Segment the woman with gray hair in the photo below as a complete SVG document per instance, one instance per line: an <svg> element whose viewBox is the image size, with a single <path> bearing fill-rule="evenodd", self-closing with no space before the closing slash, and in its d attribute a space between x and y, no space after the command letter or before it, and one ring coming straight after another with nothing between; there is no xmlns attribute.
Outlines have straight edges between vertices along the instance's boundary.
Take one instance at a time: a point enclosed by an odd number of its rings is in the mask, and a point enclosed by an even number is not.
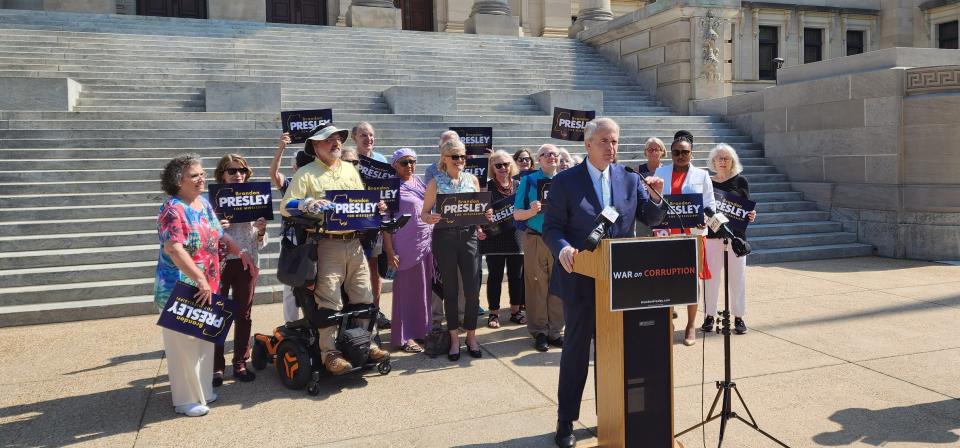
<svg viewBox="0 0 960 448"><path fill-rule="evenodd" d="M164 168L161 180L162 190L170 196L161 206L157 220L161 247L155 278L154 305L161 311L178 281L198 287L195 297L201 306L210 304L212 297L220 288L220 260L219 249L222 243L227 253L237 256L245 270L257 271L251 255L224 233L211 205L203 193L206 187L205 173L197 154L184 154L172 159ZM193 417L202 416L209 412L207 404L217 399L212 387L214 344L165 328L161 330L167 362L172 401L176 412Z"/></svg>
<svg viewBox="0 0 960 448"><path fill-rule="evenodd" d="M558 149L560 154L559 159L558 168L558 172L561 172L574 166L575 164L573 158L568 150L564 148L560 147Z"/></svg>
<svg viewBox="0 0 960 448"><path fill-rule="evenodd" d="M749 199L749 186L747 180L739 175L743 169L735 150L727 144L721 143L711 150L708 159L708 168L716 174L711 177L714 189ZM717 306L721 287L720 275L723 269L724 246L720 237L711 230L706 237L706 259L711 271L711 277L705 281L705 316L701 329L705 332L713 331L715 318L718 314ZM746 311L745 292L745 277L746 257L728 256L728 272L730 295L732 299L731 306L734 317L734 333L743 334L747 332L747 327L743 319ZM751 222L755 220L756 210L748 212L747 218ZM735 236L745 240L746 236L743 232L733 229Z"/></svg>

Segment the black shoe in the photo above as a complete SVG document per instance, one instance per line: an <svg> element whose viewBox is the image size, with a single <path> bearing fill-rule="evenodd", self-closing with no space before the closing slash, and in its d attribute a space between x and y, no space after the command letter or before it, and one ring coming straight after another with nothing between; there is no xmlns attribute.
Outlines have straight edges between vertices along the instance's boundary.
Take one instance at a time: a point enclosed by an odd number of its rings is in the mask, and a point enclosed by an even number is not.
<svg viewBox="0 0 960 448"><path fill-rule="evenodd" d="M458 361L460 357L460 352L453 354L448 354L447 356L449 361L453 362L457 362Z"/></svg>
<svg viewBox="0 0 960 448"><path fill-rule="evenodd" d="M222 373L218 374L215 373L212 380L212 386L214 387L218 387L222 386L223 382L223 378Z"/></svg>
<svg viewBox="0 0 960 448"><path fill-rule="evenodd" d="M478 345L478 350L473 350L468 347L468 354L473 358L482 358L482 352Z"/></svg>
<svg viewBox="0 0 960 448"><path fill-rule="evenodd" d="M256 376L253 372L246 368L239 370L235 368L233 372L233 377L239 381L244 382L251 382L255 380Z"/></svg>
<svg viewBox="0 0 960 448"><path fill-rule="evenodd" d="M704 319L703 323L701 326L701 330L707 333L713 332L715 319L712 315L707 315Z"/></svg>
<svg viewBox="0 0 960 448"><path fill-rule="evenodd" d="M558 447L563 448L573 448L576 444L576 439L573 433L572 421L558 421L555 437L555 442Z"/></svg>
<svg viewBox="0 0 960 448"><path fill-rule="evenodd" d="M734 328L734 332L741 335L746 333L748 330L746 325L742 318L737 317L736 319L735 317Z"/></svg>
<svg viewBox="0 0 960 448"><path fill-rule="evenodd" d="M377 327L380 329L390 329L391 327L391 321L388 319L386 317L382 312L378 312L377 321Z"/></svg>
<svg viewBox="0 0 960 448"><path fill-rule="evenodd" d="M548 344L555 347L561 348L563 347L563 343L564 341L562 336L554 339L548 339Z"/></svg>
<svg viewBox="0 0 960 448"><path fill-rule="evenodd" d="M548 339L546 335L542 333L538 333L535 337L535 343L534 345L536 350L541 352L545 352L549 349L548 344Z"/></svg>

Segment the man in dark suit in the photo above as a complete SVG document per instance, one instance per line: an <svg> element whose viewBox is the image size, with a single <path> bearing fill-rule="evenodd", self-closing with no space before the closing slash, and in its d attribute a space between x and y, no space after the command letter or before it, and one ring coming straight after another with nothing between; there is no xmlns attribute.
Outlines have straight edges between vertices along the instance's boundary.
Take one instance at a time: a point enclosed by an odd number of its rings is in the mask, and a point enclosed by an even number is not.
<svg viewBox="0 0 960 448"><path fill-rule="evenodd" d="M596 226L596 217L607 207L613 207L619 215L608 231L608 238L634 237L634 224L637 219L648 225L660 223L664 213L663 205L652 202L644 184L636 173L626 171L623 165L615 164L620 129L617 123L607 118L597 118L586 125L584 143L588 157L584 162L555 176L552 183L543 228L543 239L559 262L554 264L549 291L562 299L566 325L565 337L561 360L558 393L559 406L557 431L555 441L559 447L574 447L576 440L572 431L572 422L579 419L580 405L589 367L590 344L595 332L595 300L594 279L573 273L574 257L584 246L585 239ZM648 176L645 181L659 193L663 191L663 179Z"/></svg>

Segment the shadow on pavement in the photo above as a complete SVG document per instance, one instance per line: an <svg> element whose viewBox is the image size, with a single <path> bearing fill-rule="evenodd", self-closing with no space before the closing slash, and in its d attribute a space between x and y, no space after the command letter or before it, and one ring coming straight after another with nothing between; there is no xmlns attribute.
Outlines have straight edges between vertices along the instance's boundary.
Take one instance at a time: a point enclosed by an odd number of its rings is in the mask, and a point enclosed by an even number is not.
<svg viewBox="0 0 960 448"><path fill-rule="evenodd" d="M163 350L155 350L157 351L126 355L113 357L106 363L100 366L88 368L71 372L64 373L64 375L74 375L96 371L113 367L132 362L154 360L160 360L164 354Z"/></svg>
<svg viewBox="0 0 960 448"><path fill-rule="evenodd" d="M460 445L454 446L457 448L512 448L549 447L555 446L554 441L554 432L535 436L529 436L516 439L487 443ZM578 440L583 440L592 438L596 436L595 432L596 428L584 429L575 429L574 434Z"/></svg>
<svg viewBox="0 0 960 448"><path fill-rule="evenodd" d="M895 442L914 442L922 444L956 444L960 439L953 431L960 428L960 400L952 399L938 402L896 407L878 410L872 410L861 408L852 408L840 410L831 415L830 420L844 426L840 431L822 433L813 437L813 441L820 445L837 446L859 443L880 446Z"/></svg>

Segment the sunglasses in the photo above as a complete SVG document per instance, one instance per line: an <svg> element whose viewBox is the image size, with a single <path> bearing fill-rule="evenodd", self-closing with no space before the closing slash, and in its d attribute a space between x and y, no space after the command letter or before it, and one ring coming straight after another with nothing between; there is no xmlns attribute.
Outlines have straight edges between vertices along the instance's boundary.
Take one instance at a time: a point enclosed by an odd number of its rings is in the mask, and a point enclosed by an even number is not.
<svg viewBox="0 0 960 448"><path fill-rule="evenodd" d="M497 169L505 169L510 167L510 164L508 163L497 163L493 166Z"/></svg>
<svg viewBox="0 0 960 448"><path fill-rule="evenodd" d="M230 175L235 175L239 173L242 174L247 175L251 172L248 168L244 167L240 168L229 168L225 169L225 172Z"/></svg>
<svg viewBox="0 0 960 448"><path fill-rule="evenodd" d="M415 159L410 159L406 160L401 160L397 162L400 166L415 166L417 162L416 161Z"/></svg>
<svg viewBox="0 0 960 448"><path fill-rule="evenodd" d="M533 159L530 157L521 157L516 159L517 162L525 163L529 163L532 162Z"/></svg>
<svg viewBox="0 0 960 448"><path fill-rule="evenodd" d="M463 154L455 154L451 155L448 155L449 158L454 161L466 160L466 158L467 156Z"/></svg>
<svg viewBox="0 0 960 448"><path fill-rule="evenodd" d="M358 160L345 160L345 161L350 163L356 166L360 164L360 161Z"/></svg>
<svg viewBox="0 0 960 448"><path fill-rule="evenodd" d="M544 157L542 158L551 157L559 157L559 153L555 152L544 152L546 153L542 153L539 157Z"/></svg>
<svg viewBox="0 0 960 448"><path fill-rule="evenodd" d="M674 149L671 151L673 156L689 155L691 154L691 150L682 150Z"/></svg>

